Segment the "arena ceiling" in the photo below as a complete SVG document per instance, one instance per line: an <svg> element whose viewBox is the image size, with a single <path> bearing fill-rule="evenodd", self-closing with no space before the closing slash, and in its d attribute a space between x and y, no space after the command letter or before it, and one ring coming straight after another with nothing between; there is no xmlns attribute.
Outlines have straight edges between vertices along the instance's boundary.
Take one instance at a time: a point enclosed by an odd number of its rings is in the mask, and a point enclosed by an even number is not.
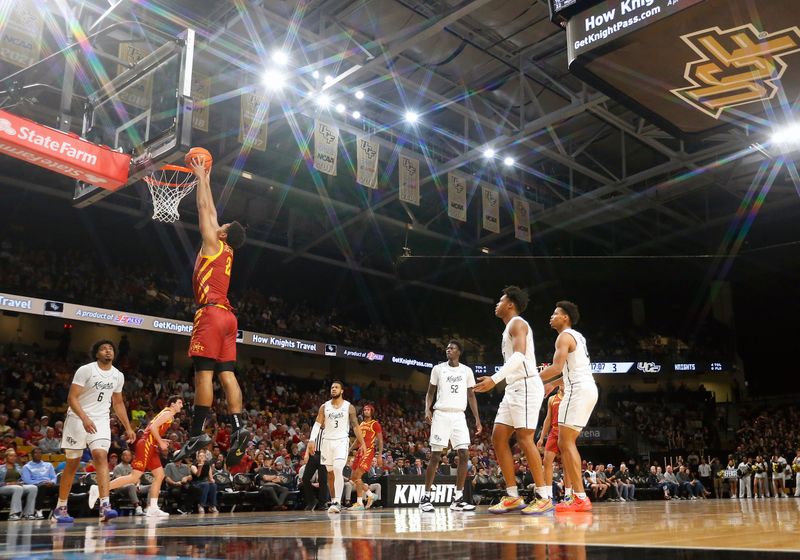
<svg viewBox="0 0 800 560"><path fill-rule="evenodd" d="M303 258L390 280L396 279L398 258L405 252L414 256L549 255L736 254L736 238L743 232L742 214L752 213L758 194L769 198L755 209L760 223L787 223L787 215L797 210L800 179L792 166L772 177L769 157L752 146L764 139L747 123L699 141L680 141L568 73L565 33L550 22L546 0L366 0L256 1L178 0L92 0L81 2L61 0L50 5L88 29L122 21L138 22L176 33L187 26L197 30L196 69L213 77L210 131L193 139L216 154L213 184L235 186L224 195L225 216L247 221L252 242L282 255L283 264ZM396 174L374 191L356 185L352 172L327 177L311 171L301 155L318 110L308 92L321 88L326 74L334 78L325 91L348 107L346 113L325 115L338 123L351 158L355 158L354 134L367 130L381 143L381 169L396 166L398 144L423 160L421 205L398 202ZM480 193L471 200L467 223L452 221L447 214L447 172L456 170L531 200L533 243L516 241L507 196L500 234L480 230ZM268 150L244 153L237 139L240 109L236 93L243 82L257 83L278 48L290 53L290 84L270 104ZM142 189L133 187L104 199L103 207L147 219ZM472 297L476 287L441 278L454 267L442 266L413 279L418 285ZM183 203L183 221L189 226L194 220L192 204ZM403 116L411 109L420 115L416 126L406 123ZM63 197L47 180L37 187ZM491 161L483 156L488 146L498 153ZM505 156L514 158L513 168L502 165ZM763 240L770 243L786 240L780 235ZM355 91L364 91L364 100L355 100ZM358 110L363 118L352 119L351 110Z"/></svg>

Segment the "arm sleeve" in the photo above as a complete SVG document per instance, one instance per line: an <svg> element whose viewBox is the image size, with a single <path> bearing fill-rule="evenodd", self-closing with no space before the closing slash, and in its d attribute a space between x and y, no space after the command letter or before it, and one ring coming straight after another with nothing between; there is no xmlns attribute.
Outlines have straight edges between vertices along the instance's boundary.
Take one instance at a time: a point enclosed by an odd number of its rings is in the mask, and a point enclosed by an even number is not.
<svg viewBox="0 0 800 560"><path fill-rule="evenodd" d="M309 438L309 442L310 440L316 444L316 440L319 434L321 427L321 425L317 422L315 422L310 434Z"/></svg>
<svg viewBox="0 0 800 560"><path fill-rule="evenodd" d="M496 384L505 379L509 384L528 376L526 371L520 367L524 365L525 356L520 352L514 352L505 363L498 372L491 376L491 378Z"/></svg>

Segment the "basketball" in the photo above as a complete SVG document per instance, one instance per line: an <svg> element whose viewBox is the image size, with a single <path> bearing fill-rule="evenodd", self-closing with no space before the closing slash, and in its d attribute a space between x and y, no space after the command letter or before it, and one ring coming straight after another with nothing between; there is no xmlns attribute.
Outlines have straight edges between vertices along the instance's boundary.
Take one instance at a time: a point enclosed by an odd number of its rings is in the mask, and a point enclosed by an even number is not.
<svg viewBox="0 0 800 560"><path fill-rule="evenodd" d="M192 161L194 158L198 157L202 158L204 164L205 170L210 170L212 166L213 162L213 158L211 154L207 149L200 147L192 147L186 155L185 158L185 162L188 167L191 167Z"/></svg>

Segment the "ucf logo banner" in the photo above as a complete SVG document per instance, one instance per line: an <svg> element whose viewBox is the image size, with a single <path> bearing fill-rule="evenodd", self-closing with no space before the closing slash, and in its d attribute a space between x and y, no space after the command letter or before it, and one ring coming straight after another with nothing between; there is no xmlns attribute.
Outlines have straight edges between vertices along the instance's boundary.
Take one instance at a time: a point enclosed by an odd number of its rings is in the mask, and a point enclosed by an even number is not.
<svg viewBox="0 0 800 560"><path fill-rule="evenodd" d="M783 57L800 51L800 28L791 27L770 33L758 31L753 24L747 24L726 30L715 27L683 35L681 39L698 55L699 59L687 63L684 76L691 86L670 90L674 95L714 119L719 119L724 110L743 105L771 100L780 91L778 82L789 66Z"/></svg>
<svg viewBox="0 0 800 560"><path fill-rule="evenodd" d="M39 61L41 48L43 41L42 37L44 24L44 20L36 4L31 0L23 0L16 3L5 2L2 11L5 18L4 24L0 24L0 59L19 67L25 68ZM48 8L42 6L42 11Z"/></svg>
<svg viewBox="0 0 800 560"><path fill-rule="evenodd" d="M399 158L399 200L419 206L420 202L419 167L419 160L402 155Z"/></svg>
<svg viewBox="0 0 800 560"><path fill-rule="evenodd" d="M338 127L320 120L315 120L314 147L314 166L318 171L334 176L337 174L337 162L339 131Z"/></svg>
<svg viewBox="0 0 800 560"><path fill-rule="evenodd" d="M482 185L482 203L483 229L496 233L500 233L499 214L499 194L496 189Z"/></svg>
<svg viewBox="0 0 800 560"><path fill-rule="evenodd" d="M530 217L530 206L528 201L519 197L512 197L513 202L515 229L515 237L520 240L530 242L531 240Z"/></svg>
<svg viewBox="0 0 800 560"><path fill-rule="evenodd" d="M466 200L467 188L467 182L465 178L457 174L448 173L448 216L452 218L463 222L467 222L467 204Z"/></svg>
<svg viewBox="0 0 800 560"><path fill-rule="evenodd" d="M364 186L372 189L376 189L378 185L377 179L378 175L379 147L378 142L370 140L367 136L357 136L357 175L356 179L357 183Z"/></svg>

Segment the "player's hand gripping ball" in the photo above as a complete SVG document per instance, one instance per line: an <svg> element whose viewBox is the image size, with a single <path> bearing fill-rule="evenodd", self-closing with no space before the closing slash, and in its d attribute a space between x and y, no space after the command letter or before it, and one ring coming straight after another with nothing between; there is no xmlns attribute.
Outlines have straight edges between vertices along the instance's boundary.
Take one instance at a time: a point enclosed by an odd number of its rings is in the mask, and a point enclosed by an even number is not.
<svg viewBox="0 0 800 560"><path fill-rule="evenodd" d="M204 168L208 171L211 169L213 162L213 158L211 154L207 149L200 147L192 147L186 155L185 158L185 163L187 167L192 167L192 162L195 158L199 158L203 163Z"/></svg>

